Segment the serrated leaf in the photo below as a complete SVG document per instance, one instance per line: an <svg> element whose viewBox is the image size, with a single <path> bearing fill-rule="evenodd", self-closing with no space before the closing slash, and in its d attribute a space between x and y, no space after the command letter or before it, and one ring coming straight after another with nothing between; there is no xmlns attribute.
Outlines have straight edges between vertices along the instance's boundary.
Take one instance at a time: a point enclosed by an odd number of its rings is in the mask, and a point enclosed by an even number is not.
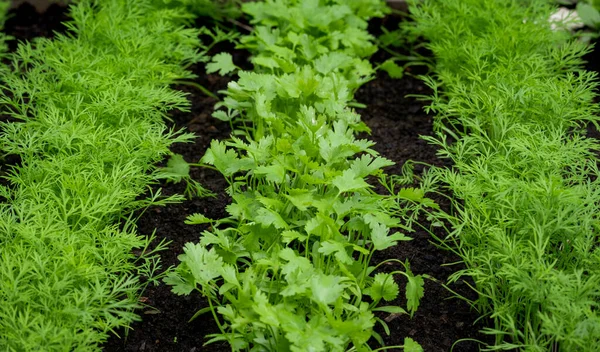
<svg viewBox="0 0 600 352"><path fill-rule="evenodd" d="M225 122L229 121L233 118L228 113L223 110L218 110L213 112L212 117Z"/></svg>
<svg viewBox="0 0 600 352"><path fill-rule="evenodd" d="M333 304L338 298L340 298L346 285L342 283L342 277L333 275L325 275L321 274L313 277L311 281L311 285L312 297L314 301L327 305Z"/></svg>
<svg viewBox="0 0 600 352"><path fill-rule="evenodd" d="M362 189L368 188L370 187L368 183L366 183L364 179L356 175L353 170L349 169L343 172L343 174L334 178L331 183L338 188L340 194L345 192L356 191Z"/></svg>
<svg viewBox="0 0 600 352"><path fill-rule="evenodd" d="M282 241L287 244L288 244L296 240L302 242L306 240L307 236L297 231L291 230L286 230L281 233Z"/></svg>
<svg viewBox="0 0 600 352"><path fill-rule="evenodd" d="M374 301L378 301L382 299L389 301L393 300L397 297L399 292L399 288L394 279L392 275L387 273L380 273L375 275L373 282L369 288L365 290L365 294L369 295Z"/></svg>
<svg viewBox="0 0 600 352"><path fill-rule="evenodd" d="M314 190L298 189L290 189L287 194L284 195L293 205L301 211L306 211L310 205L311 206L314 199L313 196Z"/></svg>
<svg viewBox="0 0 600 352"><path fill-rule="evenodd" d="M253 162L251 159L247 158L240 159L234 149L227 149L225 143L214 139L201 160L202 163L213 165L225 176L228 177L241 170L250 170L253 166Z"/></svg>
<svg viewBox="0 0 600 352"><path fill-rule="evenodd" d="M385 225L377 222L370 223L371 233L371 240L373 244L375 250L383 250L393 246L397 245L397 241L402 240L410 240L412 239L399 232L394 233L393 235L389 235L390 228Z"/></svg>
<svg viewBox="0 0 600 352"><path fill-rule="evenodd" d="M396 64L394 60L393 59L389 59L380 65L380 69L381 69L388 73L388 74L391 78L398 79L402 78L404 75L404 68Z"/></svg>
<svg viewBox="0 0 600 352"><path fill-rule="evenodd" d="M415 341L411 338L409 337L405 337L404 342L404 352L424 352L423 348Z"/></svg>
<svg viewBox="0 0 600 352"><path fill-rule="evenodd" d="M395 163L388 159L382 157L378 157L374 158L368 154L364 154L360 157L352 161L351 168L358 177L366 177L375 173L379 171L381 168L394 165Z"/></svg>
<svg viewBox="0 0 600 352"><path fill-rule="evenodd" d="M202 214L196 213L193 214L188 216L184 222L185 224L190 225L196 225L215 222L212 219L208 218Z"/></svg>
<svg viewBox="0 0 600 352"><path fill-rule="evenodd" d="M424 296L424 282L423 277L419 275L413 276L411 272L407 271L408 277L407 275L408 280L405 293L407 300L407 307L411 314L411 317L417 309L420 303L420 299Z"/></svg>
<svg viewBox="0 0 600 352"><path fill-rule="evenodd" d="M211 62L206 65L206 73L213 73L219 71L219 74L223 76L232 72L236 70L237 66L233 62L231 54L227 53L219 53L212 57Z"/></svg>
<svg viewBox="0 0 600 352"><path fill-rule="evenodd" d="M349 256L343 243L330 240L321 243L321 247L317 251L325 255L331 255L333 252L335 257L339 262L349 265L353 263L353 259Z"/></svg>
<svg viewBox="0 0 600 352"><path fill-rule="evenodd" d="M184 254L178 256L178 259L187 265L197 282L201 284L205 284L214 279L220 276L220 272L222 267L222 258L217 254L213 248L207 250L201 244L187 243L184 247Z"/></svg>
<svg viewBox="0 0 600 352"><path fill-rule="evenodd" d="M285 176L285 169L282 165L278 164L270 164L272 165L261 166L257 167L254 172L258 175L265 175L267 181L272 182L277 184L281 184L284 180Z"/></svg>
<svg viewBox="0 0 600 352"><path fill-rule="evenodd" d="M282 217L277 213L269 209L265 208L261 208L257 211L257 215L255 218L256 221L266 227L273 225L276 229L287 229L288 225Z"/></svg>

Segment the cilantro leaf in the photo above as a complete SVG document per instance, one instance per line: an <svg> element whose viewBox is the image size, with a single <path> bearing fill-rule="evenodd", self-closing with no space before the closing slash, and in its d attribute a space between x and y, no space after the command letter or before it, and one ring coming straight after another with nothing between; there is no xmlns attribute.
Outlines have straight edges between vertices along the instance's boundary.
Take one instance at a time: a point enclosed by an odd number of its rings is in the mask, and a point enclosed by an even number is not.
<svg viewBox="0 0 600 352"><path fill-rule="evenodd" d="M350 169L344 171L342 175L335 177L331 182L334 186L338 188L340 194L345 192L356 191L362 189L368 188L371 186L363 180L364 179L356 175L354 171Z"/></svg>
<svg viewBox="0 0 600 352"><path fill-rule="evenodd" d="M287 229L289 226L281 216L281 215L269 209L265 208L260 208L257 213L255 218L257 222L266 227L272 225L278 229Z"/></svg>
<svg viewBox="0 0 600 352"><path fill-rule="evenodd" d="M369 288L365 290L365 294L369 295L376 302L382 299L389 301L393 300L397 297L399 292L399 288L394 279L392 275L387 273L380 273L375 275L374 280L372 284Z"/></svg>
<svg viewBox="0 0 600 352"><path fill-rule="evenodd" d="M185 221L184 223L188 225L196 225L215 222L212 219L208 218L202 214L198 213L194 213L194 214L188 216Z"/></svg>
<svg viewBox="0 0 600 352"><path fill-rule="evenodd" d="M318 250L318 252L327 255L334 253L335 258L340 262L346 264L350 265L353 263L353 259L349 256L343 243L338 242L330 240L327 241L323 242L322 241L321 246Z"/></svg>
<svg viewBox="0 0 600 352"><path fill-rule="evenodd" d="M422 352L424 351L420 344L419 344L411 338L409 337L405 337L404 342L404 352Z"/></svg>
<svg viewBox="0 0 600 352"><path fill-rule="evenodd" d="M424 281L422 276L418 275L414 276L410 270L407 270L407 274L408 282L406 286L405 294L407 299L407 307L411 314L411 317L417 309L420 303L420 299L424 296Z"/></svg>
<svg viewBox="0 0 600 352"><path fill-rule="evenodd" d="M311 283L312 299L316 302L326 305L333 304L342 294L346 285L342 283L343 278L339 276L320 274L313 276Z"/></svg>
<svg viewBox="0 0 600 352"><path fill-rule="evenodd" d="M404 75L404 68L396 64L394 60L392 59L388 59L378 67L383 70L388 73L388 74L391 78L398 79L402 78Z"/></svg>
<svg viewBox="0 0 600 352"><path fill-rule="evenodd" d="M233 63L232 55L228 53L219 53L212 57L211 62L206 65L206 73L213 73L219 71L219 74L223 76L230 73L234 71L239 68Z"/></svg>
<svg viewBox="0 0 600 352"><path fill-rule="evenodd" d="M370 223L371 233L371 239L375 250L383 250L393 246L397 245L397 241L402 240L410 240L412 239L397 231L394 235L389 235L389 227L384 224L377 222Z"/></svg>

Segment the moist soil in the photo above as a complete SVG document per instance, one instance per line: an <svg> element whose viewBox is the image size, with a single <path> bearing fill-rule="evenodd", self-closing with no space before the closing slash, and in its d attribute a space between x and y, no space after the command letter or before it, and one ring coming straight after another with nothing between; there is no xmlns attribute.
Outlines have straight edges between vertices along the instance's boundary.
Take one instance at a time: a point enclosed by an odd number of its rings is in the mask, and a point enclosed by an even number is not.
<svg viewBox="0 0 600 352"><path fill-rule="evenodd" d="M480 346L475 340L490 342L489 338L478 332L486 326L476 311L441 285L453 273L463 268L454 264L460 259L448 251L440 249L427 231L415 231L412 240L378 254L374 261L392 258L409 261L414 274L427 274L439 281L426 280L424 297L414 317L402 316L380 316L388 322L390 335L380 332L388 346L402 345L404 337L411 337L420 343L426 351L451 351L463 352L478 351ZM356 93L356 100L368 107L358 110L371 130L370 139L376 142L374 149L397 164L387 169L387 173L400 173L403 164L408 160L436 166L448 166L447 162L436 158L436 148L423 141L420 136L433 134L432 117L424 112L422 102L406 96L410 94L429 94L430 90L410 73L400 80L391 79L384 73L380 73ZM153 351L170 352L231 351L226 344L203 345L208 334L218 333L218 328L209 314L188 322L195 312L206 307L206 301L198 294L179 296L173 294L167 285L149 286L143 294L143 301L146 307L138 312L142 320L132 324L130 329L118 331L102 346L105 352ZM201 213L210 218L226 217L225 207L231 201L224 191L227 184L218 172L201 168L192 168L191 176L214 193L215 197L195 199L164 207L152 207L139 213L138 228L140 234L148 235L155 233L157 240L170 241L169 249L161 253L162 267L167 268L179 264L177 258L186 242L197 242L204 227L185 225L184 221L189 214ZM229 125L211 117L215 100L188 86L176 86L189 94L191 112L172 112L168 124L178 129L184 128L198 135L194 143L173 145L172 151L181 155L189 162L198 162L213 139L227 139L231 131ZM67 18L65 8L53 5L44 14L38 14L32 7L25 4L12 11L5 32L17 38L8 44L13 51L17 42L41 36L52 37L54 31L65 30L60 23ZM199 76L196 82L214 92L225 89L229 81L236 78L205 74L202 65L190 68ZM468 299L474 299L476 295L465 282L460 281L450 286L455 293ZM185 186L181 184L156 184L165 195L183 193ZM234 51L234 59L239 66L248 67L246 52ZM388 58L384 52L378 52L372 61L377 64ZM446 198L437 198L442 207L449 207ZM587 58L598 63L598 50ZM416 174L423 172L423 166L415 165ZM444 237L444 233L437 229L435 236ZM403 299L395 303L405 306Z"/></svg>

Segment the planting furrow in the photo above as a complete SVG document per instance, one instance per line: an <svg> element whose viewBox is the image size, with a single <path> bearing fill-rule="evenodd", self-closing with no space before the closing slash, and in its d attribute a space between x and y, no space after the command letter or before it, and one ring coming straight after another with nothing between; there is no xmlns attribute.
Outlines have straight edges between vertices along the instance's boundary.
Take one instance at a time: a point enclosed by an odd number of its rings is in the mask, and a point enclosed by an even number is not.
<svg viewBox="0 0 600 352"><path fill-rule="evenodd" d="M396 261L389 259L371 266L373 254L411 238L407 236L420 208L437 206L424 196L424 190L403 187L403 179L386 176L381 168L394 164L376 154L370 141L356 138L354 134L369 130L351 108L355 90L371 78L374 72L366 58L377 50L366 30L368 18L382 15L386 8L378 1L305 1L286 0L246 3L241 9L252 17L253 33L241 38L241 46L253 52L254 72L238 71L239 80L229 84L225 99L213 116L232 123L234 131L229 141L213 141L201 161L202 165L219 171L226 179L232 202L227 208L229 218L211 219L200 213L188 216L188 224L210 224L209 230L203 232L199 243L186 243L179 267L165 279L175 293L187 295L196 290L208 299L209 306L197 314L212 314L221 332L210 335L211 341L227 341L233 350L294 351L337 351L371 349L367 343L371 338L382 341L373 328L376 323L387 324L373 315L375 311L413 315L423 294L423 277L412 274L408 262L401 262L401 269L387 273L379 269L382 264ZM405 276L407 307L382 306L383 302L395 299L400 291L393 275ZM226 73L237 69L227 54L219 54L208 66L208 70ZM374 175L391 195L378 195L365 180ZM417 348L417 343L407 337L405 348Z"/></svg>
<svg viewBox="0 0 600 352"><path fill-rule="evenodd" d="M157 180L171 175L152 166L169 153L171 143L189 141L193 136L169 131L162 122L166 112L172 109L186 110L188 103L184 94L168 88L175 80L193 77L184 67L203 59L197 30L183 29L188 15L150 0L128 1L108 0L103 2L79 1L71 7L71 17L66 34L57 34L53 40L39 38L33 43L22 43L11 56L12 71L3 76L4 94L1 99L5 112L17 122L2 122L1 144L4 154L19 155L21 162L12 167L1 192L6 201L0 208L0 301L0 348L9 351L94 351L107 337L109 332L139 319L132 311L140 306L138 299L142 288L152 281L158 265L154 251L149 249L150 238L138 235L129 213L134 209L181 200L180 196L161 197L159 193L152 194L149 199L139 198Z"/></svg>
<svg viewBox="0 0 600 352"><path fill-rule="evenodd" d="M426 139L440 148L439 155L452 161L452 169L436 169L429 174L430 179L447 185L454 195L454 211L445 217L453 227L446 243L461 256L467 268L453 275L450 281L465 277L473 278L479 298L473 303L481 314L490 318L495 326L482 330L495 338L495 343L487 347L495 350L558 351L598 351L600 344L600 253L598 245L598 215L600 204L600 191L597 151L600 146L597 140L586 137L585 124L598 122L598 106L593 103L598 75L584 70L582 56L590 49L573 39L560 25L547 22L553 8L544 0L514 1L449 0L416 2L412 8L415 23L406 27L413 35L425 37L437 61L434 76L425 80L434 90L429 109L436 113L436 137Z"/></svg>

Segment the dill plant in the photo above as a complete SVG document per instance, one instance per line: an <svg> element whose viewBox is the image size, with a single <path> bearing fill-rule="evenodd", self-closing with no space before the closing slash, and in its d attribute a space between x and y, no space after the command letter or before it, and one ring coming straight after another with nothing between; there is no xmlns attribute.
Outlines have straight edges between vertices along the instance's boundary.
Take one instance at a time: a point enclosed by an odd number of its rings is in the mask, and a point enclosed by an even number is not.
<svg viewBox="0 0 600 352"><path fill-rule="evenodd" d="M454 196L454 212L444 215L453 227L445 243L461 256L467 268L451 276L450 281L466 276L472 278L479 297L472 305L494 324L482 332L495 336L495 343L485 350L562 351L597 351L600 344L600 251L598 245L598 215L600 204L600 189L597 151L599 147L598 140L585 137L585 125L590 122L597 126L598 106L593 103L598 75L582 70L582 56L591 49L572 38L568 31L552 29L548 19L553 9L547 1L461 0L414 2L411 9L415 22L405 28L411 35L424 37L436 60L434 74L425 80L435 91L428 109L435 113L436 136L426 139L440 148L439 155L452 160L453 168L433 170L429 177L437 182L445 183Z"/></svg>
<svg viewBox="0 0 600 352"><path fill-rule="evenodd" d="M188 217L188 224L211 224L210 230L202 232L199 243L186 243L180 266L164 280L179 294L189 294L196 289L208 298L209 306L196 314L211 312L221 331L206 342L227 341L234 351L368 351L371 338L384 343L373 327L379 322L389 331L385 322L375 317L375 311L413 315L423 294L423 276L413 274L408 263L402 263L404 271L382 272L379 263L370 263L374 253L410 239L410 221L420 207L436 207L421 189L405 188L390 195L377 195L366 179L372 175L393 191L395 183L384 176L382 168L394 164L372 150L373 142L355 137L358 132L369 130L350 107L357 87L372 78L374 70L366 59L377 50L366 28L368 19L386 13L385 5L377 0L328 1L269 0L244 4L242 10L250 16L254 31L240 39L240 46L251 51L255 70L238 72L239 80L230 83L214 117L232 122L235 131L229 141L213 141L199 164L219 171L229 181L228 193L232 198L226 219L209 219L198 213ZM226 72L236 70L228 54L213 57L210 70ZM394 276L406 278L406 307L384 305L396 298L400 291ZM419 351L418 343L407 337L405 345Z"/></svg>
<svg viewBox="0 0 600 352"><path fill-rule="evenodd" d="M0 99L5 113L11 116L16 122L2 122L0 140L3 154L17 154L22 161L5 171L8 184L0 187L0 193L6 201L0 206L0 324L0 349L7 351L98 351L110 332L139 319L132 310L140 306L138 299L141 289L152 280L158 268L158 257L154 251L164 248L164 242L151 251L149 245L153 238L137 234L129 215L131 211L153 204L164 204L179 200L179 195L161 199L159 192L147 198L139 198L161 175L154 164L170 153L168 148L172 143L189 141L193 136L168 130L163 123L167 111L174 109L186 110L188 103L184 94L168 87L176 80L194 77L185 69L189 64L204 60L198 36L200 30L183 28L190 18L187 13L150 0L129 1L119 0L94 1L82 0L72 5L66 34L56 34L55 40L38 39L30 43L21 43L15 53L10 55L12 70L2 77L4 93Z"/></svg>

